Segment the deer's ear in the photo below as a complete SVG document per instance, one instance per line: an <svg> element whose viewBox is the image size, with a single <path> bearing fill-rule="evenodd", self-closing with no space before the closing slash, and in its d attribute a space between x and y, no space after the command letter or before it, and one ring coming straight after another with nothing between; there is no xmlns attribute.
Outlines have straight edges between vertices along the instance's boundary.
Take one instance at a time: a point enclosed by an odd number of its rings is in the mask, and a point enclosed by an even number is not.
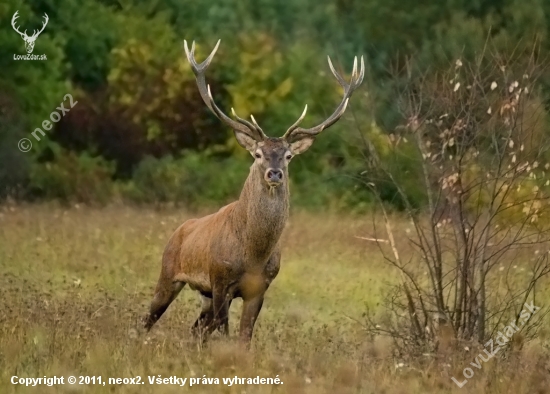
<svg viewBox="0 0 550 394"><path fill-rule="evenodd" d="M290 144L290 148L291 152L293 155L297 155L302 153L306 151L312 144L315 139L315 137L311 136L305 136L291 143Z"/></svg>
<svg viewBox="0 0 550 394"><path fill-rule="evenodd" d="M246 149L250 152L254 152L256 150L257 146L257 142L255 139L243 132L238 130L234 130L234 133L239 145Z"/></svg>

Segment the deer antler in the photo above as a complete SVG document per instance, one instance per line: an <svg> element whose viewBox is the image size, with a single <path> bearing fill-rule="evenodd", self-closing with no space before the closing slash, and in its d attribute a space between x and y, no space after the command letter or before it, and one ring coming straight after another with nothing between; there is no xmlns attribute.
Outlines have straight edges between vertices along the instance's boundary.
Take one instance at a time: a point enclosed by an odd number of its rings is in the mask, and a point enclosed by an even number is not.
<svg viewBox="0 0 550 394"><path fill-rule="evenodd" d="M32 36L32 38L35 38L39 36L45 28L49 20L49 18L47 14L44 14L44 21L41 29L40 29L37 33L35 29L34 32Z"/></svg>
<svg viewBox="0 0 550 394"><path fill-rule="evenodd" d="M15 23L16 23L16 19L19 18L18 11L16 11L12 18L11 23L12 26L15 31L23 37L23 36L27 36L26 33L26 29L24 33L20 32L18 28Z"/></svg>
<svg viewBox="0 0 550 394"><path fill-rule="evenodd" d="M205 76L205 72L213 58L220 44L221 40L219 40L210 55L200 64L197 63L194 56L195 42L192 42L191 50L189 50L186 40L184 40L184 47L187 58L195 75L198 88L203 100L210 110L221 120L232 129L241 131L257 141L261 141L267 138L267 137L258 125L253 116L251 116L252 123L237 116L232 108L232 112L237 121L232 119L222 112L220 108L215 103L210 90L210 86L206 84Z"/></svg>
<svg viewBox="0 0 550 394"><path fill-rule="evenodd" d="M359 74L357 70L357 57L355 57L351 79L349 84L345 81L343 77L338 74L334 68L329 56L328 58L329 66L333 74L339 83L344 89L344 95L340 104L331 116L330 116L322 123L312 128L306 129L299 127L307 112L307 104L299 119L290 127L284 135L283 138L289 141L293 140L297 137L308 135L315 136L338 121L345 111L349 100L353 93L362 82L364 77L364 60L361 56L361 66Z"/></svg>

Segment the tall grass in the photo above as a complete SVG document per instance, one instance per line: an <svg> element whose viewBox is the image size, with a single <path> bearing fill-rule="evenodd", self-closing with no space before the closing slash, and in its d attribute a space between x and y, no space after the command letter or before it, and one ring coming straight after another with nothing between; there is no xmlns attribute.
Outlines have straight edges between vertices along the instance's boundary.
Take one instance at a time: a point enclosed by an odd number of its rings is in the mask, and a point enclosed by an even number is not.
<svg viewBox="0 0 550 394"><path fill-rule="evenodd" d="M174 229L191 214L185 212L114 206L98 209L82 207L63 208L53 205L6 205L0 207L0 311L0 392L68 393L72 392L163 393L180 392L213 393L394 393L459 392L450 377L459 377L475 356L465 351L439 359L429 358L405 364L393 355L391 344L383 338L372 338L366 335L363 315L367 309L381 310L382 295L390 282L395 284L396 276L382 261L376 245L354 237L372 232L371 218L293 212L283 238L283 255L281 271L269 290L255 330L251 352L242 353L235 342L241 303L236 301L231 308L229 340L215 336L207 346L201 348L190 336L189 328L198 315L200 304L196 293L186 288L148 335L143 335L136 329L139 318L146 312L160 268L160 258L164 245ZM490 393L549 392L548 336L509 355L508 359L495 359L483 367L460 392ZM144 385L76 385L25 387L11 385L10 378L54 376L94 376L127 378L141 376ZM280 377L283 385L199 385L184 388L172 385L149 385L147 376L194 377Z"/></svg>

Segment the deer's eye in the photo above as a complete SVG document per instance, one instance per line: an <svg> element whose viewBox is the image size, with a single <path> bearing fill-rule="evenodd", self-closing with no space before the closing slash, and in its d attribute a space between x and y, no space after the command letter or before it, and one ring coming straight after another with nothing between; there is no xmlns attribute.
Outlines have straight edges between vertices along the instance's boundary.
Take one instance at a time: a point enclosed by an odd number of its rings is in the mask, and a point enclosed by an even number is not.
<svg viewBox="0 0 550 394"><path fill-rule="evenodd" d="M286 158L287 160L291 160L292 159L292 155L287 155Z"/></svg>
<svg viewBox="0 0 550 394"><path fill-rule="evenodd" d="M261 154L259 153L255 153L255 157L259 159L261 158Z"/></svg>

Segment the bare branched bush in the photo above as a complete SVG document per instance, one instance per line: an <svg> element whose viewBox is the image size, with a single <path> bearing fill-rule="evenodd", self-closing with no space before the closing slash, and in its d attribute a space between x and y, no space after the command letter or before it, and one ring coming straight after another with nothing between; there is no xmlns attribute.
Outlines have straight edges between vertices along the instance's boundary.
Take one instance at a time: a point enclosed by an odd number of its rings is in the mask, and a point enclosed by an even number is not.
<svg viewBox="0 0 550 394"><path fill-rule="evenodd" d="M548 114L543 105L537 81L545 70L535 53L506 56L488 50L472 61L457 59L445 71L416 74L411 65L405 72L408 81L399 93L399 107L405 123L389 139L393 152L415 152L420 176L417 183L425 195L425 204L419 207L411 202L409 193L372 145L365 140L369 154L370 173L380 174L384 181L392 184L403 204L411 229L407 232L393 228L390 214L382 202L380 182L369 180L368 185L378 198L385 222L382 230L379 225L370 239L377 242L386 260L402 275L400 284L392 288L387 298L388 315L383 318L369 316L369 328L373 333L391 335L406 353L436 351L442 340L458 345L465 342L484 343L510 322L517 323L525 302L537 302L542 279L550 273L550 177L550 136L546 128L549 124ZM522 338L533 338L545 312L539 312L522 329Z"/></svg>

